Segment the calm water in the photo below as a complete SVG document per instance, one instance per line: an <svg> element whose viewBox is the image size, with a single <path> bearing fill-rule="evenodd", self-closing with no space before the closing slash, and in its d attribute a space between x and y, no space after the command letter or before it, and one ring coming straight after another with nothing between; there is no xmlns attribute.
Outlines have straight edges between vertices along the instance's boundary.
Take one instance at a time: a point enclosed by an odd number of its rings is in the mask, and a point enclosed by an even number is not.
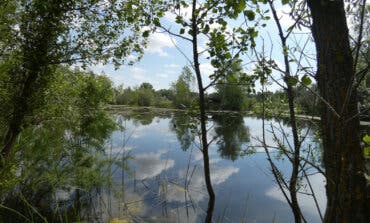
<svg viewBox="0 0 370 223"><path fill-rule="evenodd" d="M118 161L107 169L110 177L110 183L102 190L94 201L94 212L99 214L91 219L91 208L84 210L90 221L117 222L203 222L206 214L208 199L203 172L203 157L199 147L199 140L190 129L192 125L190 120L182 113L173 113L160 115L146 114L140 114L133 116L114 114L114 118L120 123L123 129L114 132L107 144L107 154ZM210 117L208 125L210 129L208 138L214 140L209 149L212 186L216 195L215 209L213 213L214 222L293 222L291 211L288 205L273 178L268 161L259 141L262 137L262 120L254 117L243 117L236 115L223 115L216 117ZM313 201L308 195L300 194L299 201L308 222L319 222L318 214ZM325 205L324 179L321 175L317 174L310 177L322 210ZM290 163L284 159L274 160L287 178L290 173ZM266 124L266 130L271 130L271 125L283 129L289 134L289 129L284 123L280 123L275 120L268 120ZM314 134L310 131L304 147L316 146ZM267 142L270 146L275 144L271 133L267 133ZM282 138L282 134L275 129L276 135ZM274 157L279 154L271 150ZM249 154L252 148L256 153ZM304 132L306 127L302 124ZM291 143L289 139L285 144Z"/></svg>

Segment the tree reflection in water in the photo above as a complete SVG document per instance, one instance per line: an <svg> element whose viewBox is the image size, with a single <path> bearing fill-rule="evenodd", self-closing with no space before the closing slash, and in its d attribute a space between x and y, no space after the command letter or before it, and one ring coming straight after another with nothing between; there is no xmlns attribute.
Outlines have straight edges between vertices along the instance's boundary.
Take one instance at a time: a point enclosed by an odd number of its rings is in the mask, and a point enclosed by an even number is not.
<svg viewBox="0 0 370 223"><path fill-rule="evenodd" d="M194 142L196 134L194 129L196 122L196 120L189 115L188 115L184 113L174 113L170 122L170 127L169 125L170 130L174 132L176 134L177 138L180 143L181 147L184 151L188 150L192 143Z"/></svg>
<svg viewBox="0 0 370 223"><path fill-rule="evenodd" d="M222 114L224 115L214 115L213 119L216 125L214 131L217 138L218 139L217 144L219 146L218 150L222 158L229 159L234 161L241 155L242 149L242 145L246 143L250 142L250 132L248 127L244 125L243 115L237 114L232 114L228 115Z"/></svg>
<svg viewBox="0 0 370 223"><path fill-rule="evenodd" d="M242 115L238 114L227 115L226 113L222 115L213 115L212 119L215 125L214 132L214 138L217 139L218 150L222 158L230 159L234 161L241 155L242 145L250 141L250 137L249 128L244 125L244 121ZM177 138L181 145L181 147L184 151L188 150L192 143L194 143L197 135L197 119L181 114L174 114L170 123L170 129L176 133ZM213 209L215 202L215 197L210 195L209 199L206 219L211 219ZM208 154L206 157L203 152L203 168L209 168L210 163ZM205 185L208 187L212 187L212 185Z"/></svg>
<svg viewBox="0 0 370 223"><path fill-rule="evenodd" d="M234 161L242 154L243 148L243 144L250 143L250 134L249 127L244 124L243 116L240 114L216 114L212 116L212 120L215 126L212 133L216 139L216 143L218 146L218 151L221 157L225 159L229 159ZM191 144L195 142L196 134L196 130L194 129L196 121L195 119L183 113L175 113L172 117L170 124L170 130L176 134L177 138L181 145L181 147L184 151L188 150Z"/></svg>

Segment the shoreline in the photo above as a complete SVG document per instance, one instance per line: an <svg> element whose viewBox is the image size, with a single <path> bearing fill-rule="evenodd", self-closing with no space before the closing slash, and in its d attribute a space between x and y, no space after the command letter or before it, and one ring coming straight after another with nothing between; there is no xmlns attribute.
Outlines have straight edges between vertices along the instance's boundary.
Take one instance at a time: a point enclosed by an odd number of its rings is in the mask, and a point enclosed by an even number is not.
<svg viewBox="0 0 370 223"><path fill-rule="evenodd" d="M138 106L118 105L108 105L105 109L105 110L118 112L129 114L136 112L154 112L158 113L169 112L185 112L185 110L183 109L169 108L164 108L148 106ZM243 115L258 116L252 111L242 111L220 110L207 110L206 112L210 114L226 114L224 113L233 114L239 114ZM320 121L321 119L320 117L316 116L312 116L306 115L296 114L297 119L311 121ZM280 116L284 118L288 118L290 114L286 113L280 113L272 116L278 118L277 116ZM370 126L370 122L364 121L360 121L360 125L363 126Z"/></svg>

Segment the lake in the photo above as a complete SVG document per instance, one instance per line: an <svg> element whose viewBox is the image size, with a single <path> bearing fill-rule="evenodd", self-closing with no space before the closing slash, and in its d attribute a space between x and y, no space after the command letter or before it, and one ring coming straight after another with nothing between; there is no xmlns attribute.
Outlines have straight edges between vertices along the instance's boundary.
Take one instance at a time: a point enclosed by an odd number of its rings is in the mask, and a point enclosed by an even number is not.
<svg viewBox="0 0 370 223"><path fill-rule="evenodd" d="M81 211L82 219L91 222L204 222L208 203L208 196L205 183L203 169L203 156L199 146L199 139L196 135L196 118L187 116L183 112L161 113L156 114L145 112L138 114L122 114L116 113L112 115L122 128L113 132L106 145L106 155L115 161L106 170L109 177L108 184L104 188L97 191L93 196L89 196L89 205L83 207ZM261 147L262 133L262 119L226 113L208 116L208 138L213 141L209 148L209 159L212 185L216 195L215 208L212 214L214 222L294 222L291 210L283 195L279 189L272 174L265 150ZM283 144L287 145L291 143L290 130L286 122L282 120L269 119L265 121L266 135L266 141L268 145L276 145L276 138L281 138ZM301 188L302 193L297 196L307 222L321 222L312 196L307 195L308 188L304 179ZM320 160L320 148L315 131L315 123L311 128L309 123L301 122L302 134L308 135L302 148L311 148ZM325 204L325 184L323 176L319 174L313 174L309 178L315 192L320 208L324 212ZM271 148L270 152L277 166L287 179L290 175L290 162ZM66 199L69 195L64 192L57 193L58 199ZM275 139L270 127L274 127Z"/></svg>

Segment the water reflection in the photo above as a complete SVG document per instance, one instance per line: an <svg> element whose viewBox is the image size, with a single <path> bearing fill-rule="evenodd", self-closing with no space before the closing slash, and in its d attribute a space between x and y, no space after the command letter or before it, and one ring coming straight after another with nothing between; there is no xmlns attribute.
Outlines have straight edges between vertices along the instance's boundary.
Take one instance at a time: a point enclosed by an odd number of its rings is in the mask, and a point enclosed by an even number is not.
<svg viewBox="0 0 370 223"><path fill-rule="evenodd" d="M169 128L172 131L176 134L177 138L181 145L181 148L186 151L191 145L194 142L195 138L195 134L194 127L196 124L196 122L192 116L186 115L183 113L174 113L170 122Z"/></svg>
<svg viewBox="0 0 370 223"><path fill-rule="evenodd" d="M149 207L150 211L145 214L162 220L158 222L205 222L209 200L204 179L203 167L203 154L198 148L199 143L195 129L196 120L190 118L182 113L175 113L170 117L158 119L143 130L141 125L134 127L140 132L145 130L146 134L134 145L141 149L136 150L135 158L132 162L131 168L135 169L135 178L141 182L136 182L136 191L151 191L144 196ZM269 167L264 153L241 158L242 152L246 147L259 143L255 139L261 136L260 130L261 120L257 118L247 118L235 114L231 115L214 115L210 117L208 126L214 126L208 137L216 139L209 149L209 159L206 163L210 164L211 180L216 193L216 198L214 213L214 219L221 221L238 222L242 219L254 222L271 222L274 218L284 222L289 222L293 220L289 207L279 196L280 191L276 190L273 178L268 171ZM283 160L277 160L277 164L284 175L289 174L290 166ZM313 222L318 222L318 218L315 213L306 210L309 219ZM290 127L271 119L270 124L288 130ZM135 159L139 160L143 167L142 169L135 167ZM272 145L274 141L270 134L267 141ZM267 213L260 207L265 207L274 211ZM302 196L303 202L310 203L309 198ZM323 188L323 184L317 184L318 188ZM234 161L232 166L227 160ZM308 205L303 205L305 209L309 209ZM146 185L140 189L141 183ZM143 174L138 173L143 170Z"/></svg>
<svg viewBox="0 0 370 223"><path fill-rule="evenodd" d="M208 133L208 138L213 138L218 146L218 150L221 158L225 159L229 159L234 161L241 155L244 148L250 141L250 134L249 127L245 125L245 123L242 114L233 114L229 115L221 114L214 114L211 119L215 127ZM169 126L170 130L176 134L177 138L181 145L181 148L186 151L194 142L198 142L197 140L195 128L196 124L196 120L189 116L182 113L178 113L173 115Z"/></svg>
<svg viewBox="0 0 370 223"><path fill-rule="evenodd" d="M0 208L0 222L23 222L27 221L36 222L62 222L75 221L80 215L82 209L87 210L89 205L84 205L83 201L89 197L90 192L105 184L106 176L104 170L107 158L104 151L106 140L116 128L115 123L107 113L102 110L91 111L84 106L76 110L72 107L61 117L49 117L52 113L44 114L45 118L40 124L23 129L16 146L16 153L10 166L10 170L5 176L5 181L9 185L3 184L4 180L0 178L0 203L5 204L6 208Z"/></svg>
<svg viewBox="0 0 370 223"><path fill-rule="evenodd" d="M211 174L210 169L209 148L207 127L207 120L201 117L187 116L178 116L175 114L172 119L170 128L176 133L178 139L181 144L181 148L185 151L189 148L192 143L195 143L195 134L198 134L197 137L201 142L198 147L202 152L203 168L202 167L204 173L202 178L205 183L206 190L209 196L205 222L209 223L213 221L212 220L215 202L215 197L214 190L212 184ZM185 181L185 192L186 192L190 185ZM186 198L187 193L185 193L185 198ZM185 179L187 180L187 174ZM195 172L193 170L192 174ZM188 170L186 173L188 174Z"/></svg>
<svg viewBox="0 0 370 223"><path fill-rule="evenodd" d="M249 128L245 125L242 114L234 114L232 115L214 115L213 119L215 122L215 133L218 140L217 143L219 147L218 151L220 152L220 156L223 158L229 159L233 161L237 159L241 154L243 144L244 145L250 141L250 133Z"/></svg>
<svg viewBox="0 0 370 223"><path fill-rule="evenodd" d="M203 153L194 142L197 137L193 130L195 121L182 113L173 113L157 115L143 113L135 116L114 114L114 116L124 127L114 132L106 146L105 152L99 158L105 161L101 168L97 168L107 180L106 184L77 195L75 190L63 190L56 193L54 204L59 206L60 214L73 213L68 207L73 207L76 216L87 222L192 222L196 223L205 221L209 199L204 178L204 166ZM209 134L209 138L215 137L215 141L209 148L209 160L210 176L216 196L213 214L214 221L225 222L261 222L292 222L293 218L289 207L275 186L274 179L269 170L269 166L264 153L257 153L250 156L240 156L244 148L257 142L253 139L260 137L261 119L235 115L229 116L225 115L209 117L209 126L215 127ZM310 222L320 222L316 212L310 210L312 202L303 194L299 199L303 202L302 206ZM325 197L323 182L321 177L311 178L320 197ZM290 164L282 160L275 160L278 167L284 175L290 174ZM81 201L78 210L75 205L77 199ZM275 143L269 134L268 143ZM51 222L58 222L58 216L53 218ZM319 203L324 207L325 199ZM270 120L275 125L279 124L274 120ZM129 140L123 139L125 134ZM76 220L70 217L70 221ZM138 137L133 137L135 133Z"/></svg>
<svg viewBox="0 0 370 223"><path fill-rule="evenodd" d="M203 200L208 197L206 189L205 190L204 174L202 168L204 167L199 167L194 170L191 176L188 176L188 184L180 186L179 184L171 184L167 189L167 197L169 201L175 201L184 203L188 201L184 195L184 190L187 189L187 195L191 201L195 202L199 202ZM213 165L209 168L211 168L211 175L212 185L216 186L226 181L232 175L239 172L239 168L231 166L222 167L217 165ZM181 170L178 175L178 179L186 179L187 175L188 174L186 170Z"/></svg>
<svg viewBox="0 0 370 223"><path fill-rule="evenodd" d="M311 216L317 215L317 210L316 205L310 194L312 193L308 188L304 188L300 190L303 193L298 193L297 196L299 204L303 211L303 216L308 216L307 221L310 222L314 222L317 220ZM322 213L326 212L325 211L326 203L325 179L325 178L322 174L315 174L308 177L313 187L315 195L318 200L318 204ZM266 196L267 196L285 203L286 199L281 191L276 185L266 191ZM303 178L302 185L307 185L307 180ZM284 190L288 193L287 189Z"/></svg>
<svg viewBox="0 0 370 223"><path fill-rule="evenodd" d="M130 167L135 173L134 177L139 180L143 180L145 179L152 178L162 173L162 171L172 168L175 164L175 162L173 159L169 159L164 157L167 152L161 150L155 153L152 152L148 153L141 153L134 156L133 159L132 165L130 165Z"/></svg>
<svg viewBox="0 0 370 223"><path fill-rule="evenodd" d="M132 119L133 120L135 125L137 126L142 125L150 125L152 123L155 116L153 113L147 112L145 113L140 113L134 114L130 116L128 116L128 120Z"/></svg>

